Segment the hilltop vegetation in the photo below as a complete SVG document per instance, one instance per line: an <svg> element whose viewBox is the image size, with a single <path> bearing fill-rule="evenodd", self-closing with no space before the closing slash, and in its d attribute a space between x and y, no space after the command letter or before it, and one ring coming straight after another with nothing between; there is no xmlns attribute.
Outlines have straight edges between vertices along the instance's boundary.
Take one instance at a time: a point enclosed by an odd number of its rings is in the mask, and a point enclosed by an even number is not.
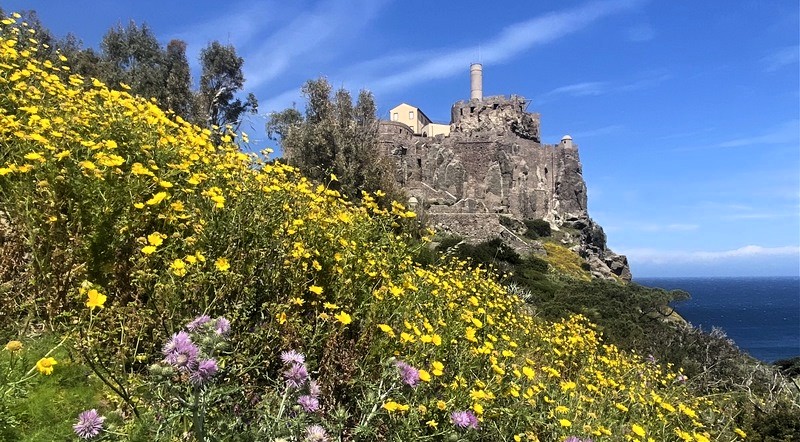
<svg viewBox="0 0 800 442"><path fill-rule="evenodd" d="M476 265L498 269L500 278L510 292L525 300L534 315L547 321L557 321L579 314L594 323L606 342L632 353L646 356L647 360L679 368L688 379L687 387L697 395L727 395L740 411L736 419L737 425L746 429L750 440L791 441L800 430L800 402L798 398L796 360L779 361L775 364L788 378L779 375L774 367L761 363L742 351L719 329L704 331L690 326L668 306L672 302L685 299L690 295L680 290L669 291L599 279L590 280L586 265L581 258L561 245L559 236L535 235L543 241L546 256L521 256L497 238L478 244L468 244L460 237L441 237L436 248L440 252L458 257ZM429 263L432 258L425 252L417 259Z"/></svg>
<svg viewBox="0 0 800 442"><path fill-rule="evenodd" d="M726 391L700 392L677 366L648 359L606 342L590 319L605 317L587 311L546 320L529 304L507 289L492 271L450 258L419 265L413 258L426 246L408 233L416 215L378 191L363 194L356 205L331 188L336 176L315 184L290 166L241 151L246 135L200 128L148 101L70 72L66 64L37 58L36 37L6 18L0 43L0 215L0 339L7 343L0 356L0 437L9 440L63 440L71 434L115 440L474 440L559 441L568 440L734 440L746 436L738 425L740 397ZM58 398L59 414L41 413L43 397ZM542 263L530 260L528 279L541 281ZM547 285L565 286L548 274Z"/></svg>

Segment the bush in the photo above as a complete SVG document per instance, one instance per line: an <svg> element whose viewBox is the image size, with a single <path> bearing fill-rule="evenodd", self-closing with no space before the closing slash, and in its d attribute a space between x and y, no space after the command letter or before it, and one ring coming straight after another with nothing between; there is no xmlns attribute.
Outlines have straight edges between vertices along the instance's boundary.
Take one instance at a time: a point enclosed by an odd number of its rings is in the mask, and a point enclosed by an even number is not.
<svg viewBox="0 0 800 442"><path fill-rule="evenodd" d="M459 236L453 235L449 235L442 238L438 241L438 245L436 247L436 251L444 253L448 252L454 247L463 242L463 238Z"/></svg>
<svg viewBox="0 0 800 442"><path fill-rule="evenodd" d="M527 237L534 239L541 237L550 237L552 234L551 226L550 223L542 219L534 219L532 220L525 220L523 221L527 229L525 235Z"/></svg>
<svg viewBox="0 0 800 442"><path fill-rule="evenodd" d="M563 246L552 242L544 242L543 245L547 253L546 260L552 268L558 274L563 275L580 280L587 281L591 281L591 275L585 268L585 261L575 253Z"/></svg>
<svg viewBox="0 0 800 442"><path fill-rule="evenodd" d="M506 244L499 238L495 238L476 244L463 243L457 249L456 256L465 260L469 260L474 263L485 266L494 266L504 269L508 269L510 265L516 265L522 262L521 256L512 248Z"/></svg>

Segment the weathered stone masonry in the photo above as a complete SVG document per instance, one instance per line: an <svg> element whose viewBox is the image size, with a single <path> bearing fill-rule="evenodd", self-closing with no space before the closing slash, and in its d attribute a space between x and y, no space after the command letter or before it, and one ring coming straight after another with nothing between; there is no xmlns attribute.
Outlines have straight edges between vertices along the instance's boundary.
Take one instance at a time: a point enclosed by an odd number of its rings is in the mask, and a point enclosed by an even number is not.
<svg viewBox="0 0 800 442"><path fill-rule="evenodd" d="M425 137L416 135L403 123L387 121L381 123L380 136L382 149L395 160L397 181L416 202L418 211L422 211L435 228L457 234L478 242L498 235L518 248L528 250L539 248L520 239L518 233L500 224L500 215L518 220L542 218L548 221L556 229L566 226L576 229L579 233L570 244L589 263L596 277L611 277L615 275L627 280L631 277L626 258L615 254L606 247L606 239L601 227L590 218L587 211L587 194L577 147L568 135L558 144L542 144L540 136L540 115L526 112L527 100L518 96L494 96L457 102L451 109L450 136Z"/></svg>

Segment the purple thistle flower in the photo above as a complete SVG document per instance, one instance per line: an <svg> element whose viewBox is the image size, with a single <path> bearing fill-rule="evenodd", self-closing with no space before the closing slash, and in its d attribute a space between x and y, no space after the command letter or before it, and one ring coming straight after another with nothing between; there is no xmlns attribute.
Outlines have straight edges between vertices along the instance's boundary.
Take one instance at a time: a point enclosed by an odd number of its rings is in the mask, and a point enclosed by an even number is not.
<svg viewBox="0 0 800 442"><path fill-rule="evenodd" d="M310 395L301 395L296 402L301 405L305 412L312 413L318 411L320 406L319 401L317 398Z"/></svg>
<svg viewBox="0 0 800 442"><path fill-rule="evenodd" d="M471 411L467 410L468 411L455 411L450 414L451 422L457 427L462 428L467 428L478 429L478 419Z"/></svg>
<svg viewBox="0 0 800 442"><path fill-rule="evenodd" d="M287 365L292 363L297 364L305 364L305 356L301 353L294 350L288 350L290 351L285 351L281 353L280 357L283 363Z"/></svg>
<svg viewBox="0 0 800 442"><path fill-rule="evenodd" d="M583 442L582 439L581 439L576 436L570 436L563 440L565 441L562 442Z"/></svg>
<svg viewBox="0 0 800 442"><path fill-rule="evenodd" d="M207 359L199 362L196 371L192 372L190 376L190 381L197 385L202 385L206 383L210 378L214 376L218 370L218 366L215 359Z"/></svg>
<svg viewBox="0 0 800 442"><path fill-rule="evenodd" d="M321 389L317 381L313 380L310 380L308 386L308 391L310 396L315 398L319 397L321 393Z"/></svg>
<svg viewBox="0 0 800 442"><path fill-rule="evenodd" d="M184 371L191 371L196 367L199 350L192 341L188 333L182 331L173 335L171 339L167 343L162 350L166 362L174 367Z"/></svg>
<svg viewBox="0 0 800 442"><path fill-rule="evenodd" d="M308 378L308 373L305 364L299 363L294 363L289 369L283 372L286 382L289 387L296 388L300 389Z"/></svg>
<svg viewBox="0 0 800 442"><path fill-rule="evenodd" d="M77 423L73 425L73 429L77 436L83 439L91 439L98 435L102 430L102 428L105 417L99 415L95 408L83 412L79 414Z"/></svg>
<svg viewBox="0 0 800 442"><path fill-rule="evenodd" d="M414 387L417 385L420 380L419 371L412 366L402 361L397 361L395 364L399 371L400 376L402 381L408 385Z"/></svg>
<svg viewBox="0 0 800 442"><path fill-rule="evenodd" d="M186 328L190 331L195 331L205 324L212 320L208 315L200 315L186 325Z"/></svg>
<svg viewBox="0 0 800 442"><path fill-rule="evenodd" d="M230 321L223 317L218 317L215 321L215 325L214 327L215 333L221 336L226 336L230 331Z"/></svg>
<svg viewBox="0 0 800 442"><path fill-rule="evenodd" d="M329 442L329 437L326 431L322 426L316 424L310 426L306 428L305 437L304 442Z"/></svg>

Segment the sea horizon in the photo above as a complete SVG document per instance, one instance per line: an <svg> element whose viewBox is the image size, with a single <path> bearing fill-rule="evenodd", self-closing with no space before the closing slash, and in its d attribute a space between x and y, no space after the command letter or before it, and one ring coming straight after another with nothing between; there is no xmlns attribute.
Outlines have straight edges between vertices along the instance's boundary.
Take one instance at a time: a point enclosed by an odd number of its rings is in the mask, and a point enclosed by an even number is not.
<svg viewBox="0 0 800 442"><path fill-rule="evenodd" d="M672 307L693 326L709 331L713 328L720 328L741 349L756 358L768 363L800 356L800 275L782 276L717 276L701 277L697 276L675 277L635 277L633 283L670 290L679 289L690 293L690 299L671 303Z"/></svg>
<svg viewBox="0 0 800 442"><path fill-rule="evenodd" d="M739 278L743 279L762 278L796 278L800 279L800 273L795 275L742 275L700 276L684 276L680 275L676 276L658 276L660 275L652 276L637 276L633 277L633 282L637 282L638 279L646 279L650 280L655 279L713 279L717 278L724 279L735 279Z"/></svg>

